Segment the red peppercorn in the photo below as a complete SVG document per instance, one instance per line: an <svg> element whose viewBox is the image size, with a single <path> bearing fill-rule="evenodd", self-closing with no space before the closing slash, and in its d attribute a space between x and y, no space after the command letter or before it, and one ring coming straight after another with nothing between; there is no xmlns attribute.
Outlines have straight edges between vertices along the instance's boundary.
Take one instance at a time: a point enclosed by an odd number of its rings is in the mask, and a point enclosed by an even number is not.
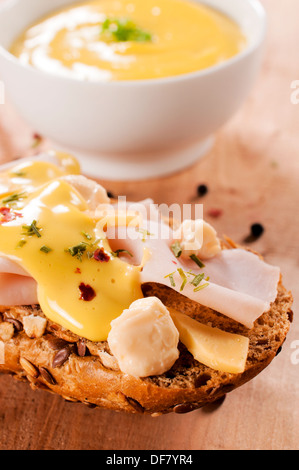
<svg viewBox="0 0 299 470"><path fill-rule="evenodd" d="M18 217L22 217L22 214L14 211L10 208L6 207L1 207L0 210L0 224L9 222L14 220Z"/></svg>
<svg viewBox="0 0 299 470"><path fill-rule="evenodd" d="M93 256L96 261L105 262L111 261L110 260L110 256L105 252L103 248L99 248L94 252Z"/></svg>
<svg viewBox="0 0 299 470"><path fill-rule="evenodd" d="M208 215L213 218L217 218L221 216L223 213L223 211L221 209L213 208L208 211Z"/></svg>
<svg viewBox="0 0 299 470"><path fill-rule="evenodd" d="M79 286L80 293L80 300L89 301L93 300L95 298L96 294L93 288L89 285L87 285L83 283L82 282Z"/></svg>

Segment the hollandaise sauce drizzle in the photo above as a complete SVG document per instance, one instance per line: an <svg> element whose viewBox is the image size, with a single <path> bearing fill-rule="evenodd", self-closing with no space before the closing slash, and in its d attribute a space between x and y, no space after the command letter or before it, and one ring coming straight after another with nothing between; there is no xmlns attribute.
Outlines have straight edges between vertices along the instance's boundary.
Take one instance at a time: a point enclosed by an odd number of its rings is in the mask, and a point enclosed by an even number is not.
<svg viewBox="0 0 299 470"><path fill-rule="evenodd" d="M47 318L79 335L94 341L106 341L110 328L110 322L135 300L142 297L139 278L140 268L126 263L112 254L104 232L99 228L98 221L89 210L87 202L75 188L61 177L69 171L59 168L49 162L31 161L15 167L2 174L0 181L4 190L0 196L0 237L1 255L14 260L26 270L37 282L38 299L42 309ZM18 199L17 194L23 194Z"/></svg>

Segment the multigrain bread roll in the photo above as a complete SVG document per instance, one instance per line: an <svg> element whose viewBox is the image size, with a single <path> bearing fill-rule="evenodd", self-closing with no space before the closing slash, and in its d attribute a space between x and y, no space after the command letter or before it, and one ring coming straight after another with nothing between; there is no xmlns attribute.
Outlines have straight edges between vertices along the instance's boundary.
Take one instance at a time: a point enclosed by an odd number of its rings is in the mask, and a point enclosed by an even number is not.
<svg viewBox="0 0 299 470"><path fill-rule="evenodd" d="M0 219L0 372L12 374L19 379L28 381L33 389L44 389L60 395L68 401L84 403L89 406L156 416L171 412L185 413L217 401L261 372L281 350L292 321L292 294L284 287L280 270L265 263L258 254L238 246L228 238L220 240L213 228L202 219L166 223L165 218L153 221L147 200L137 210L130 204L115 206L102 186L79 175L77 162L69 156L53 153L31 160L21 161L0 171L1 192Z"/></svg>
<svg viewBox="0 0 299 470"><path fill-rule="evenodd" d="M171 369L162 375L144 378L136 378L123 373L118 368L117 363L111 354L107 342L92 342L79 337L46 319L38 305L27 307L1 308L2 321L0 325L0 335L5 341L5 364L0 366L0 371L9 373L22 380L27 380L33 389L41 388L59 394L68 401L85 403L90 406L95 406L134 413L143 413L155 416L169 412L184 413L200 408L215 401L253 378L269 365L281 349L292 322L292 296L280 282L277 297L269 312L264 313L250 330L216 312L190 302L167 288L156 285L145 285L144 289L145 295L156 295L169 307L173 306L197 319L202 323L214 325L228 331L246 335L250 340L245 372L238 374L231 374L216 371L197 362L181 343L180 356Z"/></svg>

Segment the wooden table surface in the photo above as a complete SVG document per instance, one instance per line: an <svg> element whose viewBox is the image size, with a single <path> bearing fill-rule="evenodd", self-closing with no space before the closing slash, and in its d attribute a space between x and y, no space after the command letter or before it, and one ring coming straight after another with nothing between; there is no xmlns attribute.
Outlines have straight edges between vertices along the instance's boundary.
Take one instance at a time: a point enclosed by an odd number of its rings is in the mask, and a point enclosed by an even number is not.
<svg viewBox="0 0 299 470"><path fill-rule="evenodd" d="M85 450L99 449L114 450L232 450L247 449L287 450L299 448L299 363L299 356L292 347L299 338L299 319L296 315L299 289L299 105L291 103L291 83L299 79L298 56L299 34L298 24L299 10L298 0L263 0L269 16L267 47L261 74L250 96L238 114L217 133L215 147L202 161L182 173L158 180L133 184L117 183L104 183L109 190L133 200L151 197L158 203L179 203L203 202L205 218L214 224L220 235L227 234L240 243L247 236L251 223L260 222L265 226L265 234L251 246L262 253L268 262L281 266L286 286L293 291L295 319L282 352L265 371L252 381L228 395L222 406L215 410L202 409L186 415L168 415L157 418L120 414L105 410L92 410L83 405L67 403L61 398L42 391L33 392L27 385L5 376L0 377L0 449ZM28 154L34 131L25 124L10 104L0 105L0 162ZM209 191L203 200L196 199L196 187L202 183L207 184ZM210 209L221 209L219 218L211 218Z"/></svg>

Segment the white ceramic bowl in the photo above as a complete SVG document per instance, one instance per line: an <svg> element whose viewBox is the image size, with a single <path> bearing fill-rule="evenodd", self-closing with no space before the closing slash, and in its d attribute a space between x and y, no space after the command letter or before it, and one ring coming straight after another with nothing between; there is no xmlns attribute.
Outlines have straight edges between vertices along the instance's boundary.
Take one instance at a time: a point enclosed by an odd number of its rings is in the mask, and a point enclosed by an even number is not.
<svg viewBox="0 0 299 470"><path fill-rule="evenodd" d="M240 25L248 39L248 46L235 57L221 64L202 71L175 77L142 81L88 82L48 74L22 64L7 51L15 37L28 26L46 14L73 3L74 0L7 0L0 8L0 77L4 82L7 95L18 111L35 131L55 142L57 147L68 150L79 158L84 173L101 179L132 180L163 175L180 170L194 162L210 148L213 134L236 112L249 94L260 67L266 28L266 13L258 0L203 0L199 1L226 13Z"/></svg>

